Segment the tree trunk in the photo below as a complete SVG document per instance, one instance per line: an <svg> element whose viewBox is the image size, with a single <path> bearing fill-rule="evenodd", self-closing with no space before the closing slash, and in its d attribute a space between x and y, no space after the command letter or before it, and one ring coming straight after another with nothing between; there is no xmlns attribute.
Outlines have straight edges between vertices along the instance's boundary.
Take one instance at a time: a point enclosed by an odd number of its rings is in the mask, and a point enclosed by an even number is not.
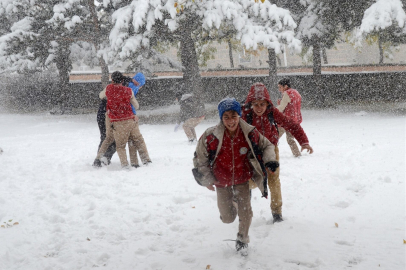
<svg viewBox="0 0 406 270"><path fill-rule="evenodd" d="M103 90L109 83L109 70L108 66L105 61L103 57L101 57L103 56L99 57L99 61L102 73L101 81Z"/></svg>
<svg viewBox="0 0 406 270"><path fill-rule="evenodd" d="M322 48L322 52L323 60L324 64L328 64L328 60L327 56L326 49L325 47Z"/></svg>
<svg viewBox="0 0 406 270"><path fill-rule="evenodd" d="M315 94L314 100L317 100L316 101L315 105L321 107L325 106L325 97L323 91L322 93L321 76L321 47L320 42L318 37L315 37L313 41L313 79L315 87L314 96Z"/></svg>
<svg viewBox="0 0 406 270"><path fill-rule="evenodd" d="M54 108L54 113L59 114L63 114L69 105L68 93L69 89L69 75L72 68L72 64L70 58L70 48L68 43L60 42L55 60L56 66L58 70L59 76L59 84L58 89L59 91L57 101L56 108Z"/></svg>
<svg viewBox="0 0 406 270"><path fill-rule="evenodd" d="M233 58L232 49L232 44L230 39L228 40L229 52L230 64L231 68L234 68Z"/></svg>
<svg viewBox="0 0 406 270"><path fill-rule="evenodd" d="M195 96L201 101L203 100L203 89L198 62L198 59L195 46L195 43L191 36L192 32L191 26L187 22L180 28L184 31L181 31L180 49L181 51L181 61L184 68L183 71L183 78L185 85L188 89L192 90Z"/></svg>
<svg viewBox="0 0 406 270"><path fill-rule="evenodd" d="M278 99L279 93L278 95L278 91L274 90L277 86L278 81L277 76L277 59L276 54L274 49L268 49L268 58L269 70L268 85L268 89L270 93L272 101L274 102Z"/></svg>
<svg viewBox="0 0 406 270"><path fill-rule="evenodd" d="M93 37L93 43L95 47L96 51L98 51L100 46L100 41L101 35L99 19L98 19L96 11L95 6L94 0L88 0L88 6L91 13L95 35L91 36ZM102 76L101 81L103 90L109 83L109 69L107 64L103 57L101 57L103 56L99 57L99 62L101 69Z"/></svg>
<svg viewBox="0 0 406 270"><path fill-rule="evenodd" d="M383 46L381 37L378 33L378 39L379 53L380 55L379 60L379 64L383 64L384 56Z"/></svg>
<svg viewBox="0 0 406 270"><path fill-rule="evenodd" d="M321 75L321 48L319 40L319 38L315 38L314 42L313 43L313 75Z"/></svg>

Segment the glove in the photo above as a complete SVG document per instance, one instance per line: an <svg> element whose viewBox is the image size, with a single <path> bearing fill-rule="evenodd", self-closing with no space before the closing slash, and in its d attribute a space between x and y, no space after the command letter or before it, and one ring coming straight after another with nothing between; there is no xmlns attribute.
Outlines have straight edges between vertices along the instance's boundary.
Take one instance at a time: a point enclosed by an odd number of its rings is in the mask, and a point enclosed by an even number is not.
<svg viewBox="0 0 406 270"><path fill-rule="evenodd" d="M275 161L272 161L268 162L264 165L271 170L273 172L277 171L276 170L279 166L279 162Z"/></svg>
<svg viewBox="0 0 406 270"><path fill-rule="evenodd" d="M183 123L182 121L179 125L178 123L175 125L174 132L177 132L179 128L179 127L183 125Z"/></svg>

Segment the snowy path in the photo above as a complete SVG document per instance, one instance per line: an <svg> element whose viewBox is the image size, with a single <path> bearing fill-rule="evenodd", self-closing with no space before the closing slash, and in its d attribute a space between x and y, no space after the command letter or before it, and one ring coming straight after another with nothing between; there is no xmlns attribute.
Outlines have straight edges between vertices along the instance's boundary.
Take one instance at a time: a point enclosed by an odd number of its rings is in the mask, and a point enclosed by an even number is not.
<svg viewBox="0 0 406 270"><path fill-rule="evenodd" d="M91 269L96 266L105 269L205 269L209 264L214 269L405 269L405 193L405 118L400 116L312 111L304 111L304 126L315 152L312 156L305 154L299 160L292 157L284 136L280 143L284 223L272 225L269 201L260 197L259 190L254 191L252 200L254 216L250 232L251 240L248 258L235 254L233 242L224 242L223 239L234 239L237 229L237 221L230 225L220 223L215 193L196 185L191 175L192 157L195 146L188 145L183 132L173 133L173 125L142 125L141 129L153 161L151 165L128 171L120 170L118 156L114 156L112 165L96 170L91 165L96 153L99 135L94 115L64 116L0 114L0 146L5 151L0 157L0 222L20 223L0 230L0 269L68 269ZM209 121L197 126L198 135L215 122Z"/></svg>

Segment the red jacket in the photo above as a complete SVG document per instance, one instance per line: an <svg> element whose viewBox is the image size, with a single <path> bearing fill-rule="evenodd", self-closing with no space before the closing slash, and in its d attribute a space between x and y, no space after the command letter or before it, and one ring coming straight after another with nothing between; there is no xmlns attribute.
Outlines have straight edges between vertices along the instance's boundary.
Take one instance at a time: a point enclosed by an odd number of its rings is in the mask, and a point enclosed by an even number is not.
<svg viewBox="0 0 406 270"><path fill-rule="evenodd" d="M251 179L253 171L249 162L248 155L250 147L244 136L243 133L239 127L236 134L232 139L227 129L224 133L223 141L220 149L217 155L217 158L213 165L213 173L216 179L220 182L220 186L224 187L234 185L243 184ZM217 149L217 145L212 144L208 147Z"/></svg>
<svg viewBox="0 0 406 270"><path fill-rule="evenodd" d="M304 131L300 125L296 120L285 115L276 108L273 105L266 87L261 83L256 83L251 88L247 96L242 112L242 118L248 123L256 127L260 133L264 135L272 144L277 145L279 138L279 133L274 123L281 126L293 135L298 141L301 146L309 143L308 139ZM256 115L251 107L251 103L255 100L266 100L269 104L266 111L260 116Z"/></svg>
<svg viewBox="0 0 406 270"><path fill-rule="evenodd" d="M288 104L283 112L286 115L294 119L299 123L303 122L302 121L301 108L301 96L297 90L293 89L289 89L285 91L288 94L291 101Z"/></svg>
<svg viewBox="0 0 406 270"><path fill-rule="evenodd" d="M111 122L122 121L135 118L134 117L130 101L133 91L129 88L121 85L111 84L106 87L107 106L106 109Z"/></svg>

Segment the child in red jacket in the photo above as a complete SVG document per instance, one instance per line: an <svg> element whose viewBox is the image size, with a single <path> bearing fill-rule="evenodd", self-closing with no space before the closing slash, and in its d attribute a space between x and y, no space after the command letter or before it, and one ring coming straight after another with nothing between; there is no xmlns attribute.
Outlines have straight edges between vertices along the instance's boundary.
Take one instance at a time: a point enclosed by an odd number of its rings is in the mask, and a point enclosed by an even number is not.
<svg viewBox="0 0 406 270"><path fill-rule="evenodd" d="M290 118L295 120L299 125L302 121L301 108L301 96L297 90L290 88L290 79L284 78L278 82L278 87L279 91L282 95L282 99L278 100L278 104L277 109ZM301 152L300 152L292 135L288 130L287 132L283 127L279 127L279 139L286 132L286 138L289 145L294 156L297 157L301 156Z"/></svg>
<svg viewBox="0 0 406 270"><path fill-rule="evenodd" d="M281 126L292 133L302 146L302 150L307 149L310 154L314 151L313 150L309 143L307 136L299 124L293 119L286 116L273 106L267 89L263 83L254 83L251 87L246 99L242 115L242 117L247 123L256 127L258 131L268 139L275 146L276 159L279 163L279 158L278 141L279 137L276 125ZM279 168L274 172L268 172L268 184L271 194L271 209L274 223L283 221L282 216L282 203L281 188L279 176Z"/></svg>
<svg viewBox="0 0 406 270"><path fill-rule="evenodd" d="M262 193L263 197L267 198L266 166L269 171L275 171L279 165L276 159L273 145L253 127L240 118L241 114L241 105L233 98L226 98L221 101L218 106L220 121L218 125L210 128L205 131L199 140L195 152L193 173L197 182L201 185L206 187L210 190L217 192L217 201L220 214L220 219L225 223L232 223L238 215L239 219L239 230L237 234L236 247L237 251L248 247L249 239L248 233L252 218L252 213L250 196L249 181L251 178L256 183Z"/></svg>

